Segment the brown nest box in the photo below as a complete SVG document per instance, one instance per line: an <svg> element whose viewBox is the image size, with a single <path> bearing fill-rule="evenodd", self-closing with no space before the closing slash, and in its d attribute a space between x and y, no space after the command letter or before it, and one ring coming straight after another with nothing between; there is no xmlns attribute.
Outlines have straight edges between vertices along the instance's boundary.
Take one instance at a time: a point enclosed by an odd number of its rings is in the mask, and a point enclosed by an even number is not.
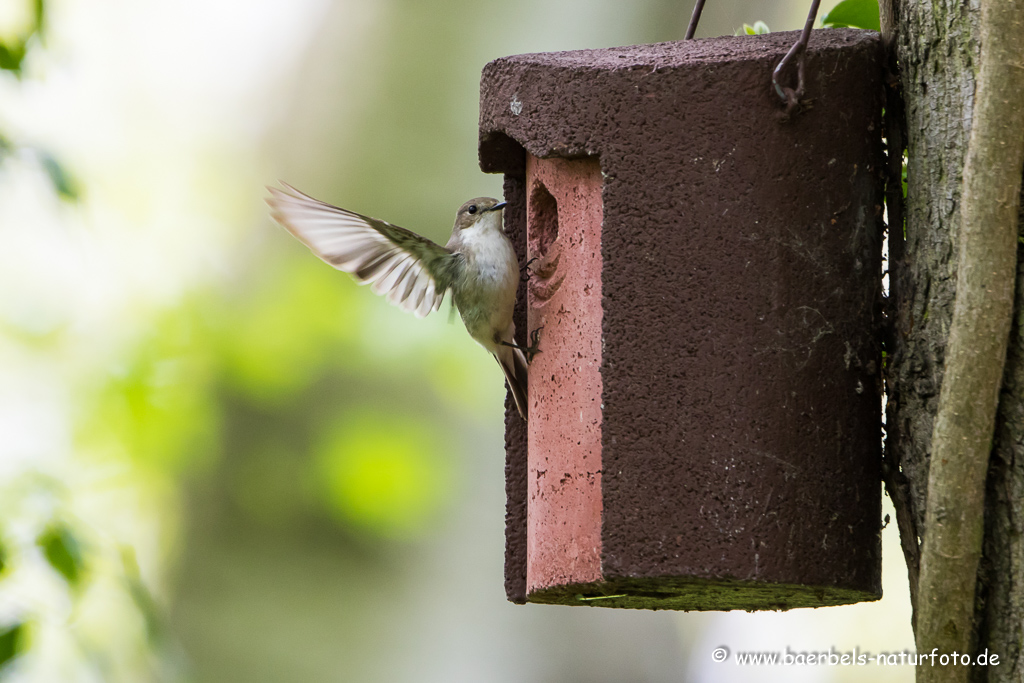
<svg viewBox="0 0 1024 683"><path fill-rule="evenodd" d="M507 416L507 594L511 601L685 610L776 609L849 603L880 598L881 272L883 161L881 134L882 50L877 33L852 30L813 31L807 56L805 107L788 121L770 84L771 71L798 37L789 33L508 57L487 64L482 79L479 158L484 171L505 174L506 227L524 262L535 258L518 302L518 337L543 325L540 350L530 369L528 428L510 406Z"/></svg>

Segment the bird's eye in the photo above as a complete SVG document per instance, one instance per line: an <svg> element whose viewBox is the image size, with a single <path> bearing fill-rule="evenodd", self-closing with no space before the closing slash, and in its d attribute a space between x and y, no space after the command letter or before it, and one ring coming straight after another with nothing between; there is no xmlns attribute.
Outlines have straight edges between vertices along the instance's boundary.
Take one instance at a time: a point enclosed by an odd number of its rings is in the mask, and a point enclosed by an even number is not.
<svg viewBox="0 0 1024 683"><path fill-rule="evenodd" d="M466 211L470 214L474 214L476 213L478 209L476 205L470 205Z"/></svg>

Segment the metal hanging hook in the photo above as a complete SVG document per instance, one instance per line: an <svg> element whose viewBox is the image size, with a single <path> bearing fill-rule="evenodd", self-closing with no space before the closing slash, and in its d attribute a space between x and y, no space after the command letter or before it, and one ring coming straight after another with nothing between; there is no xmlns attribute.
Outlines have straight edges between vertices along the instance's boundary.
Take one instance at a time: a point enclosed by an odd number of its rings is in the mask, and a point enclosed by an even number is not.
<svg viewBox="0 0 1024 683"><path fill-rule="evenodd" d="M820 4L820 0L813 0L801 36L775 68L772 77L772 83L776 92L786 105L786 113L791 114L795 111L804 92L805 78L805 64L806 50L810 35ZM783 71L794 57L797 57L797 85L796 89L780 85L779 80Z"/></svg>
<svg viewBox="0 0 1024 683"><path fill-rule="evenodd" d="M692 13L684 40L689 40L693 38L696 29L699 22L705 1L706 0L697 0Z"/></svg>

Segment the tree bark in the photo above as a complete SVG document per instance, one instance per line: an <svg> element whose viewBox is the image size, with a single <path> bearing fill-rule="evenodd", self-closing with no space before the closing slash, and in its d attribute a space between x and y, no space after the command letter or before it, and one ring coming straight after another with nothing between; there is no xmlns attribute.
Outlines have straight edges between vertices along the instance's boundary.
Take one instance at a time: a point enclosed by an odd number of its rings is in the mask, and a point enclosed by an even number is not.
<svg viewBox="0 0 1024 683"><path fill-rule="evenodd" d="M960 223L959 206L963 168L973 104L976 12L954 0L904 0L896 8L898 26L897 49L905 106L908 157L905 243L895 251L903 256L890 264L893 313L893 348L887 350L888 390L887 419L887 456L893 466L905 476L909 487L907 500L916 535L912 545L918 549L926 504L928 458L954 301L956 266L954 257ZM899 230L890 230L890 243L900 240Z"/></svg>
<svg viewBox="0 0 1024 683"><path fill-rule="evenodd" d="M970 653L975 629L975 597L984 526L985 486L1012 316L1016 268L1017 218L1024 148L1024 84L1016 44L1024 27L1024 18L1016 0L983 0L980 27L981 48L979 73L961 197L961 229L955 304L932 443L918 591L916 638L919 652ZM966 666L936 667L930 664L918 667L919 681L966 681L969 670Z"/></svg>
<svg viewBox="0 0 1024 683"><path fill-rule="evenodd" d="M894 5L896 47L906 108L908 179L905 243L899 243L900 230L891 228L890 264L892 328L887 360L888 397L886 454L887 486L895 503L911 580L915 582L921 537L927 534L926 519L929 458L953 312L960 236L963 170L973 116L979 45L979 3L945 0L904 0ZM983 554L969 636L973 651L999 654L999 666L975 667L970 673L973 681L1022 681L1021 625L1024 620L1024 548L1020 536L1024 525L1024 407L1024 292L1018 283L1013 328L999 401L997 424L987 482ZM916 619L920 614L918 587L912 585Z"/></svg>

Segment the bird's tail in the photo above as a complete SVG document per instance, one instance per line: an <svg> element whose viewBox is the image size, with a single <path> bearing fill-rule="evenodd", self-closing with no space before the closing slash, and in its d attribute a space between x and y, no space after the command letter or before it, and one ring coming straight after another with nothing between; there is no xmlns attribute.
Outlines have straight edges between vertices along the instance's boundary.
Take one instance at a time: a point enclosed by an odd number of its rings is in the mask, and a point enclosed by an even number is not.
<svg viewBox="0 0 1024 683"><path fill-rule="evenodd" d="M527 408L528 366L525 356L519 348L509 348L510 353L495 357L502 369L519 413L525 422L527 418Z"/></svg>

